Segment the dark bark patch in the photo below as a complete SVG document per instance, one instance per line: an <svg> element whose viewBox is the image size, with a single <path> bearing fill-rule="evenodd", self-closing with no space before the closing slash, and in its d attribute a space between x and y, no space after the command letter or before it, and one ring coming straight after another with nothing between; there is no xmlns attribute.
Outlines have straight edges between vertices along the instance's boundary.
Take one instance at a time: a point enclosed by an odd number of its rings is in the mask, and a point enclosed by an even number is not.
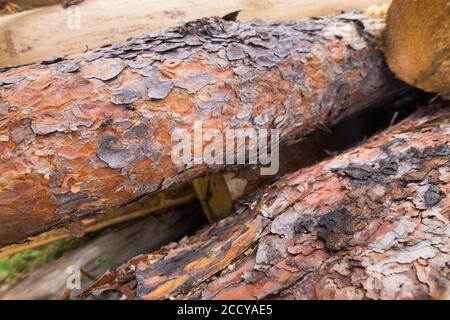
<svg viewBox="0 0 450 320"><path fill-rule="evenodd" d="M129 130L124 133L124 138L129 139L145 139L145 137L147 137L149 133L149 128L144 124L138 124Z"/></svg>
<svg viewBox="0 0 450 320"><path fill-rule="evenodd" d="M255 61L257 65L258 65L265 68L271 68L275 66L279 63L279 59L274 55L272 54L268 54L266 55L265 55L257 57Z"/></svg>
<svg viewBox="0 0 450 320"><path fill-rule="evenodd" d="M295 235L300 234L305 234L310 233L312 228L314 224L314 222L312 219L308 219L306 220L303 218L298 218L294 223L293 230Z"/></svg>
<svg viewBox="0 0 450 320"><path fill-rule="evenodd" d="M227 58L232 61L234 60L238 60L242 59L246 57L246 54L242 45L236 44L233 43L228 46L226 53Z"/></svg>
<svg viewBox="0 0 450 320"><path fill-rule="evenodd" d="M436 147L428 147L424 150L423 155L425 157L447 156L450 156L450 147L448 144L444 144Z"/></svg>
<svg viewBox="0 0 450 320"><path fill-rule="evenodd" d="M415 196L412 201L417 209L421 210L425 210L433 207L440 203L442 198L442 194L439 188L435 185L430 184L430 185L423 186L418 189Z"/></svg>
<svg viewBox="0 0 450 320"><path fill-rule="evenodd" d="M365 180L369 179L372 175L373 173L373 169L371 166L367 165L358 165L352 164L348 167L343 169L339 169L338 168L337 173L342 176L347 176L353 179L360 180Z"/></svg>
<svg viewBox="0 0 450 320"><path fill-rule="evenodd" d="M87 62L92 62L102 57L103 57L103 52L91 52L93 53L89 53L84 56L86 57L84 57Z"/></svg>
<svg viewBox="0 0 450 320"><path fill-rule="evenodd" d="M147 60L139 61L128 61L127 63L130 68L135 69L141 69L147 67L153 63L153 59L145 59Z"/></svg>
<svg viewBox="0 0 450 320"><path fill-rule="evenodd" d="M140 52L138 52L132 51L134 52L129 52L119 55L120 58L125 59L133 59L137 57L139 53Z"/></svg>
<svg viewBox="0 0 450 320"><path fill-rule="evenodd" d="M103 81L107 81L116 78L122 71L124 67L120 60L113 59L102 59L96 61L90 65L86 68L85 73L87 78L93 78L98 79Z"/></svg>
<svg viewBox="0 0 450 320"><path fill-rule="evenodd" d="M426 192L425 191L424 198L425 206L429 207L430 208L436 205L440 202L442 197L440 189L436 186L434 185L430 185L430 186Z"/></svg>
<svg viewBox="0 0 450 320"><path fill-rule="evenodd" d="M123 168L125 167L135 160L137 156L134 150L130 150L123 148L116 144L117 138L108 136L110 137L104 137L100 143L97 149L97 155L102 161L106 162L109 167L114 169Z"/></svg>
<svg viewBox="0 0 450 320"><path fill-rule="evenodd" d="M321 216L318 223L321 228L317 233L318 237L325 242L325 246L329 249L334 250L339 250L344 249L347 245L348 240L350 240L352 233L353 233L350 226L350 219L349 214L345 208L326 213L325 215Z"/></svg>
<svg viewBox="0 0 450 320"><path fill-rule="evenodd" d="M187 76L186 78L179 81L175 81L175 85L180 88L188 91L191 93L195 93L205 87L215 82L215 78L208 73L202 73L200 74L195 74Z"/></svg>
<svg viewBox="0 0 450 320"><path fill-rule="evenodd" d="M62 66L60 70L62 71L60 72L67 73L73 73L78 71L79 69L79 65L75 63L67 63L63 65Z"/></svg>
<svg viewBox="0 0 450 320"><path fill-rule="evenodd" d="M184 45L184 43L176 43L164 42L156 47L155 47L154 51L158 53L171 51L177 48L185 46Z"/></svg>
<svg viewBox="0 0 450 320"><path fill-rule="evenodd" d="M65 59L61 56L55 56L51 57L41 62L41 64L46 65L48 65L56 63L64 60Z"/></svg>

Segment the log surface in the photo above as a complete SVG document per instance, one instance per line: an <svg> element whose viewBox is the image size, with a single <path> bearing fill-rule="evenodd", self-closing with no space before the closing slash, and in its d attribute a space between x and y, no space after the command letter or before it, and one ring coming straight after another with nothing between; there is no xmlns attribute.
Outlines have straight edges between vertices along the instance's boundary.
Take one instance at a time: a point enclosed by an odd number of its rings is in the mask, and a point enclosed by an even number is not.
<svg viewBox="0 0 450 320"><path fill-rule="evenodd" d="M98 236L85 245L65 254L57 260L50 262L11 285L0 286L0 300L15 300L60 299L65 289L68 275L66 271L69 266L77 265L82 271L81 287L86 288L109 269L117 267L140 253L159 249L163 245L180 239L187 234L193 234L198 226L202 223L204 218L200 208L193 206L188 206L184 208L177 208L159 215L133 220L106 232Z"/></svg>
<svg viewBox="0 0 450 320"><path fill-rule="evenodd" d="M147 194L187 181L222 167L218 165L176 166L170 156L173 145L170 134L177 128L192 132L194 120L202 120L204 129L213 128L223 131L227 128L279 128L282 144L305 135L318 127L335 123L347 115L368 107L373 101L404 88L388 70L372 36L366 31L356 16L346 16L279 23L259 21L246 23L230 22L215 18L198 20L176 28L148 35L74 57L54 57L40 63L16 68L4 68L0 73L0 247L60 225L68 223L83 216L126 204Z"/></svg>
<svg viewBox="0 0 450 320"><path fill-rule="evenodd" d="M386 0L321 0L319 6L316 1L306 0L287 0L267 1L230 0L218 2L212 2L208 0L171 0L159 1L137 0L88 0L81 3L78 10L65 10L59 5L22 12L8 16L0 17L0 66L22 64L40 61L54 55L76 54L84 52L87 47L94 49L132 37L176 26L187 21L209 16L222 16L237 10L242 10L239 15L239 20L246 21L257 19L281 20L300 19L316 16L330 15L345 11L365 8L370 5L382 5ZM30 6L37 6L36 3L57 3L57 0L19 0L21 4L34 3Z"/></svg>
<svg viewBox="0 0 450 320"><path fill-rule="evenodd" d="M84 293L83 298L125 297L131 299L388 299L450 299L449 263L450 259L450 146L449 142L450 122L450 104L438 102L434 107L423 110L364 144L318 164L281 178L271 186L256 193L241 205L233 215L217 223L202 233L180 242L169 245L151 254L135 258Z"/></svg>

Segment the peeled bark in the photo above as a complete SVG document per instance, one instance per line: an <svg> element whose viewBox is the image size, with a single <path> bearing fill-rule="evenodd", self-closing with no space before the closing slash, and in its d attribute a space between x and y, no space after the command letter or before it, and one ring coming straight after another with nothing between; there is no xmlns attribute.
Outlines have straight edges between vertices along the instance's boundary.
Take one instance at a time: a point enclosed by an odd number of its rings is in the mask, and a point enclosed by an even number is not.
<svg viewBox="0 0 450 320"><path fill-rule="evenodd" d="M360 146L313 166L283 177L269 187L256 193L241 205L233 215L213 225L200 234L167 246L156 252L135 258L112 274L108 274L83 294L81 298L200 299L450 299L449 263L450 259L450 196L450 147L448 138L450 130L450 102L438 102L377 136Z"/></svg>
<svg viewBox="0 0 450 320"><path fill-rule="evenodd" d="M147 194L170 187L222 168L225 165L209 165L182 166L172 163L171 150L177 142L171 141L171 134L176 128L185 129L192 133L194 121L203 121L203 129L214 128L223 132L226 128L278 128L282 143L289 143L321 126L335 123L345 116L369 107L374 101L388 97L405 89L387 69L381 54L376 48L376 40L365 30L357 14L285 23L253 22L248 23L228 22L216 18L199 20L156 34L152 34L74 57L54 57L40 63L0 71L0 247L60 225L66 224L87 215L124 205Z"/></svg>

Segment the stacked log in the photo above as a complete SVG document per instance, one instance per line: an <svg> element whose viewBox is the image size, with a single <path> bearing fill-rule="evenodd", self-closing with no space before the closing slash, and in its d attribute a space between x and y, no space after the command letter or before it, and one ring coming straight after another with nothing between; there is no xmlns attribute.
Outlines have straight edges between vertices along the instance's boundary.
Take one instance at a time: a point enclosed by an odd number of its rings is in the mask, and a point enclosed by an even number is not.
<svg viewBox="0 0 450 320"><path fill-rule="evenodd" d="M450 217L450 147L448 138L450 127L450 102L438 101L419 111L401 123L378 135L361 145L318 164L281 178L268 188L258 191L241 204L233 215L213 225L202 233L177 243L173 243L155 252L137 257L101 279L83 294L81 298L96 299L112 298L131 299L427 299L450 299L450 279L449 275L450 245L449 221Z"/></svg>
<svg viewBox="0 0 450 320"><path fill-rule="evenodd" d="M31 10L24 13L0 17L0 25L3 32L0 33L0 66L9 65L19 65L43 60L55 55L77 54L86 51L87 47L93 49L151 32L155 32L203 17L216 16L220 17L240 9L238 20L247 21L257 19L288 20L335 14L339 12L365 8L371 5L380 5L390 0L321 0L320 5L308 0L279 0L275 2L250 2L246 0L231 0L219 2L213 2L206 0L170 0L155 2L136 0L89 0L67 10L58 5ZM65 6L81 1L78 0L1 0L0 5L0 13L11 13L44 5L61 3ZM2 1L8 5L2 10Z"/></svg>
<svg viewBox="0 0 450 320"><path fill-rule="evenodd" d="M214 128L223 132L228 128L279 129L282 146L295 141L318 128L333 124L349 115L369 107L381 99L395 96L408 87L397 81L387 68L370 29L364 29L364 16L348 14L344 16L318 18L304 21L239 23L213 18L197 20L178 27L72 57L53 57L41 62L20 67L1 69L0 77L0 247L17 242L50 229L76 221L81 218L125 205L144 196L182 183L224 168L223 164L178 165L173 162L170 155L175 143L170 134L176 129L185 129L192 133L194 121L203 121L203 129Z"/></svg>
<svg viewBox="0 0 450 320"><path fill-rule="evenodd" d="M193 234L199 224L203 223L204 219L200 208L191 205L183 208L177 208L156 216L147 217L128 222L96 236L85 245L66 253L61 257L48 263L37 270L32 272L14 284L0 286L0 300L25 300L60 299L65 292L68 296L77 294L77 289L70 293L66 290L68 270L71 266L77 266L81 273L80 286L84 288L96 281L107 270L119 266L135 256L143 252L151 252L172 241L176 241L188 234Z"/></svg>

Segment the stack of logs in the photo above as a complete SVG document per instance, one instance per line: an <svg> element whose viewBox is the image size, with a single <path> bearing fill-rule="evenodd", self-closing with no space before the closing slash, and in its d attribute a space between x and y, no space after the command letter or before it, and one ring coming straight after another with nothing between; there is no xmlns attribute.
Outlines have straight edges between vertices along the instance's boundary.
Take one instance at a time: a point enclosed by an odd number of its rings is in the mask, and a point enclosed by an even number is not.
<svg viewBox="0 0 450 320"><path fill-rule="evenodd" d="M194 121L202 121L204 129L213 128L222 131L232 128L279 129L282 149L321 128L330 126L350 116L403 96L414 89L397 79L389 70L377 43L383 25L370 23L364 14L348 13L343 15L288 22L257 21L242 23L215 18L197 20L177 27L71 57L56 57L22 67L6 67L0 73L0 247L24 241L31 236L124 206L150 194L181 185L196 178L227 169L225 164L175 164L171 158L171 150L177 142L171 140L171 134L176 128L193 132ZM414 114L357 146L314 165L276 179L271 185L260 189L235 204L232 215L210 226L202 232L149 254L138 256L116 270L106 274L82 294L80 298L175 299L363 299L450 298L450 209L450 145L450 103L434 96Z"/></svg>

